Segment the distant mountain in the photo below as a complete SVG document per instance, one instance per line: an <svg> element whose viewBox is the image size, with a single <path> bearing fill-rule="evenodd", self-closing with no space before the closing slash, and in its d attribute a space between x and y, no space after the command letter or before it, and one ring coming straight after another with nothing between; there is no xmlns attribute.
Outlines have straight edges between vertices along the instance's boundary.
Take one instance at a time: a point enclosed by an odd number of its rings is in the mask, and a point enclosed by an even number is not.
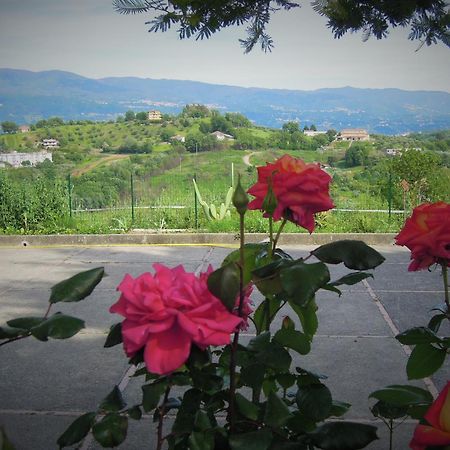
<svg viewBox="0 0 450 450"><path fill-rule="evenodd" d="M0 69L0 121L11 120L20 124L29 123L52 116L58 116L64 119L80 119L103 120L112 119L130 109L137 111L155 109L170 113L178 113L187 103L199 103L209 105L223 112L241 112L259 125L279 127L288 120L298 120L302 126L314 123L320 129L338 129L353 127L365 128L374 133L393 134L450 128L450 93L434 91L406 91L398 89L360 89L349 87L307 91L237 87L189 81L148 79L125 77L91 79L67 72L59 71L35 72L11 69Z"/></svg>

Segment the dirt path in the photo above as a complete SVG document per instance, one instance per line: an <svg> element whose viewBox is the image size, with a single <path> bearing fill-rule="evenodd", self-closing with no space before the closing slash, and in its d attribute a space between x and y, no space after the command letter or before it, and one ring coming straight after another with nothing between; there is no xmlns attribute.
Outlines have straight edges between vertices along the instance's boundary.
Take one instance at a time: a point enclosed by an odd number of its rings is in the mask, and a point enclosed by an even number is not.
<svg viewBox="0 0 450 450"><path fill-rule="evenodd" d="M102 165L106 165L121 159L127 158L131 155L125 154L114 154L116 155L111 155L103 157L99 160L93 161L80 168L74 170L72 173L73 176L76 177L80 176Z"/></svg>
<svg viewBox="0 0 450 450"><path fill-rule="evenodd" d="M243 161L246 166L253 166L250 162L250 157L260 153L262 153L258 151L256 152L252 152L243 156Z"/></svg>

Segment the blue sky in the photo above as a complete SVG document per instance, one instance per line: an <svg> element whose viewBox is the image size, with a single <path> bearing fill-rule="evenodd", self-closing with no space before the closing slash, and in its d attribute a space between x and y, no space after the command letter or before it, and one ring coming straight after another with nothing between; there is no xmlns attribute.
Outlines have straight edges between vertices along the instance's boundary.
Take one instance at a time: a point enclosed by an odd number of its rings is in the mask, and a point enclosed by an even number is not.
<svg viewBox="0 0 450 450"><path fill-rule="evenodd" d="M416 53L418 42L407 41L407 30L394 30L388 39L381 41L372 39L364 43L359 34L347 35L336 41L325 25L325 19L316 14L306 1L303 7L290 12L280 12L274 15L269 31L276 42L272 54L265 54L256 48L250 55L244 55L238 43L239 38L245 36L245 28L230 29L217 34L207 41L179 40L175 31L162 34L148 33L145 21L149 19L148 15L123 16L115 13L110 0L0 0L0 67L18 68L36 71L56 69L69 71L93 78L112 76L135 76L145 78L185 79L232 85L310 90L327 87L351 86L369 88L381 88L390 87L411 90L440 90L450 92L450 50L443 45L424 47Z"/></svg>

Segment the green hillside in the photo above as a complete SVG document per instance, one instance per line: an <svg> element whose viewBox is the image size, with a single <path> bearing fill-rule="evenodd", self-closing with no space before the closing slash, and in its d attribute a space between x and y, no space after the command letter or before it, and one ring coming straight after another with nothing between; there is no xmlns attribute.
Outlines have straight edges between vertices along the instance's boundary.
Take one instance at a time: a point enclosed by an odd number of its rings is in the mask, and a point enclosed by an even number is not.
<svg viewBox="0 0 450 450"><path fill-rule="evenodd" d="M309 162L320 162L333 177L332 195L338 210L384 210L409 209L419 201L449 200L450 196L450 131L396 137L379 135L371 136L370 142L338 142L334 130L312 137L307 137L296 122L287 122L281 130L253 126L247 118L236 113L222 115L201 105L189 105L177 116L164 115L160 122L149 122L144 115L131 112L114 122L67 122L54 118L34 124L29 132L0 135L1 152L32 152L42 148L41 140L51 138L59 140L60 148L52 150L53 164L47 161L36 166L0 170L0 191L17 193L16 199L10 200L13 210L0 210L0 228L2 232L51 230L96 232L115 229L144 228L186 228L203 227L215 231L237 230L236 216L222 221L208 222L195 198L192 179L196 178L203 199L219 207L236 175L241 173L243 185L247 188L256 181L256 167L288 153ZM337 211L331 215L323 215L319 221L322 231L394 231L404 216L396 214L388 219L386 213L354 213ZM50 201L62 204L52 224L43 224L36 217L37 206L27 206L28 199L35 198L37 203L42 202L43 195L33 191L33 186L50 184L58 181L61 198ZM264 222L255 217L249 227L258 232ZM234 139L217 140L212 131L220 131L229 135ZM404 194L399 183L403 177L410 183L410 189ZM399 153L394 157L386 156L386 149L394 149ZM53 189L42 187L48 197ZM14 212L16 221L7 221ZM132 218L130 212L132 202L134 207Z"/></svg>

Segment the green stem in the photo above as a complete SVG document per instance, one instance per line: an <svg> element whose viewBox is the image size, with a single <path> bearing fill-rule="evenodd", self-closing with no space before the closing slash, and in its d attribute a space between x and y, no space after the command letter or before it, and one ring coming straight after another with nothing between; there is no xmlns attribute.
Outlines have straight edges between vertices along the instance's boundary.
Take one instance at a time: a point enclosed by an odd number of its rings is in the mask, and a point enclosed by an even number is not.
<svg viewBox="0 0 450 450"><path fill-rule="evenodd" d="M273 242L274 244L273 235L273 218L271 215L269 218L269 237L270 243L268 253L269 260L271 260L273 255Z"/></svg>
<svg viewBox="0 0 450 450"><path fill-rule="evenodd" d="M164 417L166 413L166 405L168 401L168 397L171 389L171 386L170 381L168 385L166 388L163 400L159 408L159 413L157 431L157 446L156 450L162 450L164 441L163 432L163 423Z"/></svg>
<svg viewBox="0 0 450 450"><path fill-rule="evenodd" d="M442 267L442 271L444 286L445 298L445 302L447 306L447 315L450 315L450 300L449 291L448 274L448 270L447 261L444 260L441 265Z"/></svg>
<svg viewBox="0 0 450 450"><path fill-rule="evenodd" d="M282 224L281 224L276 236L273 242L272 254L273 253L275 252L278 241L281 235L281 233L283 229L287 222L287 219L283 219L283 220Z"/></svg>
<svg viewBox="0 0 450 450"><path fill-rule="evenodd" d="M389 450L393 450L393 421L394 420L390 419L389 428Z"/></svg>
<svg viewBox="0 0 450 450"><path fill-rule="evenodd" d="M229 400L228 417L230 425L230 431L234 432L236 416L235 407L236 379L236 356L239 339L239 330L238 328L234 335L231 350L229 371L230 369L230 381ZM244 214L240 214L240 249L239 272L239 295L238 316L242 318L242 312L244 304L245 293L244 292L244 284L243 280L245 255L244 252L245 239L244 220Z"/></svg>

